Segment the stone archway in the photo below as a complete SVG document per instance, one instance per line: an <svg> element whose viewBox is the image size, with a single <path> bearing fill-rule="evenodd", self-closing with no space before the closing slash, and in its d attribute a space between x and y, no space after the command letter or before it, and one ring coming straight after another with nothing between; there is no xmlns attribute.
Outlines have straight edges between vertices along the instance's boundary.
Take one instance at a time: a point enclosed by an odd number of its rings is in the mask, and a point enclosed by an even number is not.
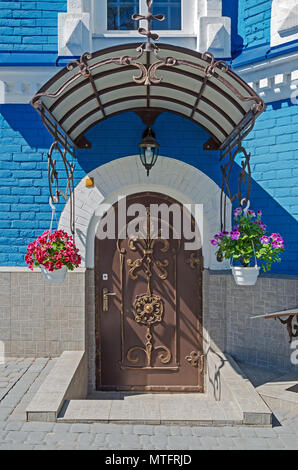
<svg viewBox="0 0 298 470"><path fill-rule="evenodd" d="M167 194L183 204L193 204L202 205L203 213L203 220L196 220L203 234L203 246L204 268L215 269L223 269L228 268L227 264L217 262L215 255L215 250L209 243L210 237L219 230L220 196L221 190L217 184L201 171L186 163L167 157L160 156L148 179L138 156L130 156L112 161L93 170L88 176L94 178L94 188L86 188L84 177L75 189L76 242L81 254L83 262L82 266L88 268L94 268L94 239L97 226L101 217L103 204L113 204L117 201L119 196L123 196L148 190ZM68 230L70 209L68 201L61 215L58 227ZM230 220L231 208L230 200L227 206L227 220Z"/></svg>

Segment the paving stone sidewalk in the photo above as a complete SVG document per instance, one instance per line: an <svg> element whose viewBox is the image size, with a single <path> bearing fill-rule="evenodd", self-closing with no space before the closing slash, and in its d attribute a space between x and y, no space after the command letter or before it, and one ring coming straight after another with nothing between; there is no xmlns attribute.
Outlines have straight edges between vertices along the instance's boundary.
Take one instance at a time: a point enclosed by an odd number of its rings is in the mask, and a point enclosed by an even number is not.
<svg viewBox="0 0 298 470"><path fill-rule="evenodd" d="M274 425L272 429L247 427L211 427L165 426L102 424L77 424L34 422L25 423L25 408L54 364L56 359L36 358L19 359L8 359L5 364L0 364L0 450L27 450L31 449L58 450L68 449L105 450L133 450L137 449L158 450L240 450L271 449L298 450L298 415L279 409L274 409Z"/></svg>

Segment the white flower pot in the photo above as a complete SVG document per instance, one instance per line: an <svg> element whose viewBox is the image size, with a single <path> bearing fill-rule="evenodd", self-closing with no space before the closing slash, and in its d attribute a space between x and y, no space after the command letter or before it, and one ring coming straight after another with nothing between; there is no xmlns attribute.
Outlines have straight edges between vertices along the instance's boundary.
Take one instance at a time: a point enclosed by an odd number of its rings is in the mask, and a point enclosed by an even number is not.
<svg viewBox="0 0 298 470"><path fill-rule="evenodd" d="M232 266L232 271L236 284L240 286L248 286L255 285L258 277L259 275L260 268L257 266L252 267Z"/></svg>
<svg viewBox="0 0 298 470"><path fill-rule="evenodd" d="M52 271L48 271L47 269L42 266L41 265L41 270L44 278L46 282L51 283L60 283L64 281L67 273L67 266L63 266L61 269Z"/></svg>

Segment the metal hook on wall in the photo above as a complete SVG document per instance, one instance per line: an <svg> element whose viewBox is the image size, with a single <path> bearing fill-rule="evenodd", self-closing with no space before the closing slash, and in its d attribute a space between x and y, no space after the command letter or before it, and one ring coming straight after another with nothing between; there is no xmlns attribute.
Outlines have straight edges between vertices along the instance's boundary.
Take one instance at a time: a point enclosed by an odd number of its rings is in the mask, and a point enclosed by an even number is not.
<svg viewBox="0 0 298 470"><path fill-rule="evenodd" d="M241 206L243 206L246 202L246 206L243 211L244 214L247 218L247 214L250 207L250 200L248 200L244 198L244 199L241 200Z"/></svg>

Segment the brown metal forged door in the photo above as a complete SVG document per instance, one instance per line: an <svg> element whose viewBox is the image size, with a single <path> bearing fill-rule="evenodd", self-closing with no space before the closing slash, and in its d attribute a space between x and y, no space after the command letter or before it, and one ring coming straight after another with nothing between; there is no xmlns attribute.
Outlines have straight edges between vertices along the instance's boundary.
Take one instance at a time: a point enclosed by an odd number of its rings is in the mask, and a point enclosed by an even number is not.
<svg viewBox="0 0 298 470"><path fill-rule="evenodd" d="M202 320L202 259L201 250L189 251L185 249L183 236L179 239L173 235L175 231L173 216L168 217L169 236L166 240L160 236L151 238L152 204L165 204L169 206L178 203L169 197L155 193L143 193L127 197L126 203L128 208L133 204L141 204L147 209L139 226L139 234L137 238L119 236L114 239L98 239L98 232L95 241L96 324L97 376L97 390L173 391L203 391L203 355ZM134 217L127 217L124 226L118 227L118 204L114 204L117 235L127 228Z"/></svg>

